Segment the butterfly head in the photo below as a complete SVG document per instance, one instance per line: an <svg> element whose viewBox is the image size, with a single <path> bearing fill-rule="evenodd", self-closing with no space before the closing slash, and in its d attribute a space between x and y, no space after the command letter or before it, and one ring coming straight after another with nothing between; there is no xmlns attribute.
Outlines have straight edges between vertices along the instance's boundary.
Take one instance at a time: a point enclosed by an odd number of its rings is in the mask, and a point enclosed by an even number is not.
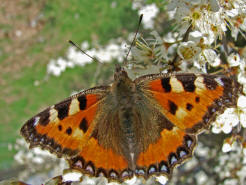
<svg viewBox="0 0 246 185"><path fill-rule="evenodd" d="M114 79L116 82L125 81L129 79L130 81L130 78L129 78L127 73L123 67L118 64L116 64L115 68Z"/></svg>
<svg viewBox="0 0 246 185"><path fill-rule="evenodd" d="M114 85L113 85L116 89L114 90L122 92L127 92L131 91L132 87L134 86L134 82L129 78L127 73L123 67L118 64L116 64L114 76Z"/></svg>

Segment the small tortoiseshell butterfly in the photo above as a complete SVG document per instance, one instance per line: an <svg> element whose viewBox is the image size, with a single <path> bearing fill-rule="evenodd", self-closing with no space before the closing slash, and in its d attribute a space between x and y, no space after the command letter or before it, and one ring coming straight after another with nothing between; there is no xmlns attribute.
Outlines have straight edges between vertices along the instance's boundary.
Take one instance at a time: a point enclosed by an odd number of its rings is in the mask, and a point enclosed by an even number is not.
<svg viewBox="0 0 246 185"><path fill-rule="evenodd" d="M121 182L135 175L147 178L152 175L165 175L170 177L175 166L191 156L196 144L196 135L209 126L218 113L222 113L226 107L236 106L236 102L241 88L234 77L230 77L215 75L186 73L170 74L154 74L143 76L134 80L129 79L127 72L121 66L116 66L113 85L107 86L102 86L89 89L72 96L65 100L46 109L29 120L25 124L21 129L21 133L30 144L30 147L40 146L42 148L46 149L60 157L64 157L69 161L70 167L79 169L84 173L94 176L104 176L110 180L115 180Z"/></svg>

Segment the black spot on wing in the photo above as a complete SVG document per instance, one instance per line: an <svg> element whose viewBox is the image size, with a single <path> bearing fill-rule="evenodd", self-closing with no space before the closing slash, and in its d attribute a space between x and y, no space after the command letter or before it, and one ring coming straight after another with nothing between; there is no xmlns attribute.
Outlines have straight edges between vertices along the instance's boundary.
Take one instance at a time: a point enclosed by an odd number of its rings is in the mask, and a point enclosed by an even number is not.
<svg viewBox="0 0 246 185"><path fill-rule="evenodd" d="M197 96L195 99L195 100L198 104L200 101L200 97Z"/></svg>
<svg viewBox="0 0 246 185"><path fill-rule="evenodd" d="M170 78L169 76L168 78L164 78L161 80L162 88L163 88L165 92L170 92L171 91Z"/></svg>
<svg viewBox="0 0 246 185"><path fill-rule="evenodd" d="M62 125L58 125L58 130L61 131L62 131Z"/></svg>
<svg viewBox="0 0 246 185"><path fill-rule="evenodd" d="M88 129L88 123L86 119L84 118L83 118L79 126L80 129L83 130L84 134Z"/></svg>
<svg viewBox="0 0 246 185"><path fill-rule="evenodd" d="M68 116L69 108L69 107L71 103L71 99L69 100L68 100L64 103L65 102L57 104L56 104L54 108L58 111L58 117L61 121L62 120L66 117Z"/></svg>
<svg viewBox="0 0 246 185"><path fill-rule="evenodd" d="M80 96L77 98L80 103L80 104L79 107L80 105L80 110L85 110L87 102L86 96L85 95L81 95L83 96Z"/></svg>
<svg viewBox="0 0 246 185"><path fill-rule="evenodd" d="M189 112L190 111L193 109L193 105L189 103L186 104L186 108Z"/></svg>
<svg viewBox="0 0 246 185"><path fill-rule="evenodd" d="M176 78L181 82L183 86L185 91L190 92L194 92L195 90L195 86L194 82L196 78L197 77L193 74L189 74L185 75L177 75Z"/></svg>
<svg viewBox="0 0 246 185"><path fill-rule="evenodd" d="M177 106L175 103L169 100L168 99L169 108L169 112L174 115L175 115L178 107Z"/></svg>
<svg viewBox="0 0 246 185"><path fill-rule="evenodd" d="M45 126L51 121L49 120L50 114L50 110L48 107L47 109L40 113L39 114L38 116L40 117L39 123L43 126Z"/></svg>
<svg viewBox="0 0 246 185"><path fill-rule="evenodd" d="M69 135L73 134L72 133L72 129L73 128L69 127L66 129L66 133Z"/></svg>

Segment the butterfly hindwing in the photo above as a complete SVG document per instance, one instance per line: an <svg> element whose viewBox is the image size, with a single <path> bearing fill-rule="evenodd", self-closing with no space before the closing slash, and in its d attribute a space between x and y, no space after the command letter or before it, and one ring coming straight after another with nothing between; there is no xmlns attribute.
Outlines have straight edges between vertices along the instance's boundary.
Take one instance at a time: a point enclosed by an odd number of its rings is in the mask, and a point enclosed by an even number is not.
<svg viewBox="0 0 246 185"><path fill-rule="evenodd" d="M83 149L76 157L69 159L70 166L73 168L76 168L81 170L85 173L90 175L100 177L98 176L103 176L113 180L121 180L125 178L130 178L132 175L131 171L128 170L128 164L124 156L120 155L110 148L106 148L99 144L97 139L92 137L84 147Z"/></svg>

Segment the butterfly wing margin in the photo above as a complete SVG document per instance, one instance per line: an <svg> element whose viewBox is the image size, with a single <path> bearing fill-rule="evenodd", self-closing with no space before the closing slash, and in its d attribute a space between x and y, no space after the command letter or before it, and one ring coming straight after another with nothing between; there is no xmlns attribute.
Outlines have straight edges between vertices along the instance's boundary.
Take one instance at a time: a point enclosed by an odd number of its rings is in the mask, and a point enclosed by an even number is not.
<svg viewBox="0 0 246 185"><path fill-rule="evenodd" d="M46 149L55 154L59 157L65 156L66 158L74 156L81 150L88 140L93 131L94 126L97 122L97 114L100 108L101 103L104 99L108 93L110 88L109 86L100 86L102 87L97 87L86 90L72 96L63 101L52 106L39 113L27 121L23 126L20 131L22 136L24 136L25 140L30 143L30 148L38 146L42 148L42 149Z"/></svg>

